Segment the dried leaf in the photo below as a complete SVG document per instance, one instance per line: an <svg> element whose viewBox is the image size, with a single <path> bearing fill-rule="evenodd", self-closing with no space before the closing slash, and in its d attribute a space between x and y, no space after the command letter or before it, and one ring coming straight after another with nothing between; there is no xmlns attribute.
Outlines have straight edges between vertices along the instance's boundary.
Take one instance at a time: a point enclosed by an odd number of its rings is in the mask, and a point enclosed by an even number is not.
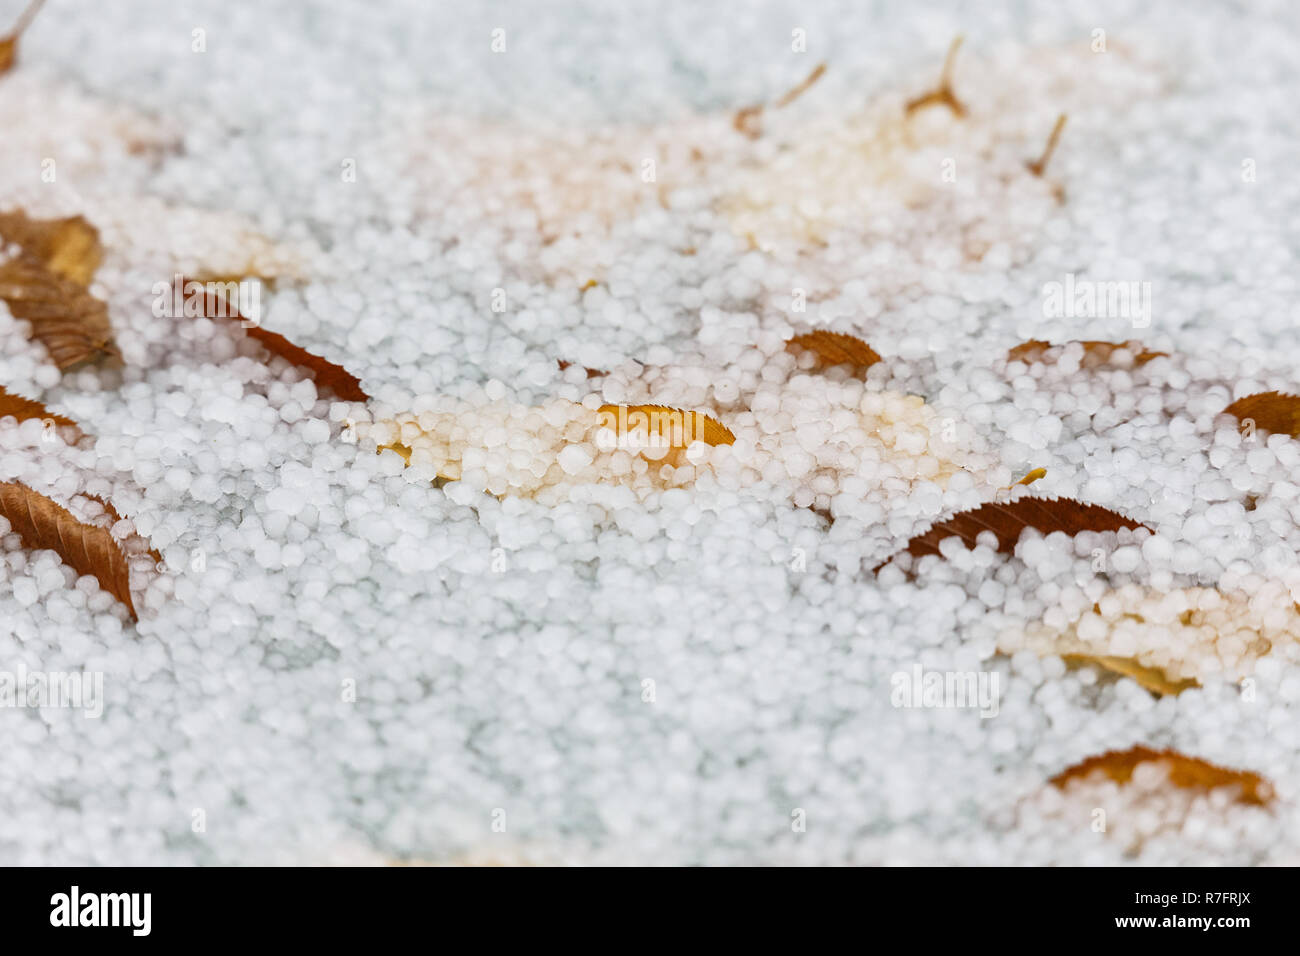
<svg viewBox="0 0 1300 956"><path fill-rule="evenodd" d="M1039 467L1033 469L1018 481L1014 483L1013 487L1017 485L1022 485L1026 486L1044 477L1048 473L1045 468Z"/></svg>
<svg viewBox="0 0 1300 956"><path fill-rule="evenodd" d="M1273 798L1273 786L1257 773L1224 768L1201 759L1187 756L1172 750L1158 751L1139 745L1124 751L1110 751L1087 759L1070 767L1051 779L1051 783L1062 790L1070 781L1086 779L1096 773L1102 773L1111 780L1121 785L1128 783L1137 767L1147 762L1161 762L1167 766L1169 782L1177 787L1208 791L1226 786L1239 787L1237 802L1263 806Z"/></svg>
<svg viewBox="0 0 1300 956"><path fill-rule="evenodd" d="M820 369L840 364L849 364L863 371L882 359L867 343L852 335L821 330L792 337L787 343L787 349L796 354L805 351L812 351L817 357L816 367Z"/></svg>
<svg viewBox="0 0 1300 956"><path fill-rule="evenodd" d="M24 254L31 257L56 274L84 286L89 285L102 260L102 248L97 229L81 216L47 220L33 220L20 210L8 213L0 213L0 236L7 242L20 245Z"/></svg>
<svg viewBox="0 0 1300 956"><path fill-rule="evenodd" d="M114 525L123 520L123 516L116 509L110 501L97 495L87 494L84 496L100 504L109 520ZM155 565L160 565L164 562L161 554L150 545L145 551L152 559Z"/></svg>
<svg viewBox="0 0 1300 956"><path fill-rule="evenodd" d="M1140 523L1103 507L1074 500L1026 496L1009 503L989 502L974 510L959 513L934 525L930 530L912 539L905 549L915 557L931 554L940 555L939 543L950 537L960 537L970 549L975 547L979 534L990 531L997 537L997 551L1011 553L1024 530L1031 526L1044 535L1060 531L1072 536L1084 531L1104 532L1147 527ZM876 572L892 558L875 567Z"/></svg>
<svg viewBox="0 0 1300 956"><path fill-rule="evenodd" d="M62 372L109 357L118 357L106 304L90 295L85 287L58 275L31 259L20 256L0 266L0 296L8 305L13 316L31 323L33 334L47 349L53 362Z"/></svg>
<svg viewBox="0 0 1300 956"><path fill-rule="evenodd" d="M370 398L361 387L359 379L342 367L310 352L292 343L283 336L258 326L247 329L249 336L258 340L271 352L284 358L293 364L311 369L316 384L329 388L340 398L346 401L364 402Z"/></svg>
<svg viewBox="0 0 1300 956"><path fill-rule="evenodd" d="M965 39L959 35L952 42L945 58L938 87L907 102L904 110L908 116L922 109L935 105L945 105L958 118L964 117L967 112L965 107L953 92L951 81L952 71L956 55Z"/></svg>
<svg viewBox="0 0 1300 956"><path fill-rule="evenodd" d="M286 359L291 363L309 369L317 385L331 389L338 397L346 401L364 402L370 398L362 389L359 379L342 367L291 342L282 335L245 321L235 305L229 304L224 295L214 291L213 284L204 284L204 316L215 319L223 318L245 325L248 336L259 341L271 352ZM193 281L181 278L182 289L188 290Z"/></svg>
<svg viewBox="0 0 1300 956"><path fill-rule="evenodd" d="M1136 340L1120 343L1092 340L1077 340L1084 348L1082 367L1091 368L1111 363L1113 353L1122 349L1130 352L1134 366L1141 366L1158 357L1166 357L1169 353L1147 350ZM1060 356L1060 350L1071 343L1052 344L1041 340L1029 340L1009 350L1006 361L1020 361L1027 364L1038 362L1054 364Z"/></svg>
<svg viewBox="0 0 1300 956"><path fill-rule="evenodd" d="M67 510L49 498L20 483L0 481L0 515L9 521L12 529L29 549L49 549L55 551L65 563L82 575L94 575L103 589L125 604L133 620L138 620L131 598L128 567L122 550L107 529L80 522Z"/></svg>
<svg viewBox="0 0 1300 956"><path fill-rule="evenodd" d="M18 41L46 0L32 0L19 17L10 33L0 38L0 74L7 72L12 68L16 59Z"/></svg>
<svg viewBox="0 0 1300 956"><path fill-rule="evenodd" d="M1144 688L1158 695L1176 695L1187 689L1199 687L1199 682L1193 678L1175 679L1159 668L1145 666L1132 658L1111 656L1097 656L1086 654L1067 654L1062 657L1068 663L1078 665L1095 665L1120 675L1131 678Z"/></svg>
<svg viewBox="0 0 1300 956"><path fill-rule="evenodd" d="M60 426L78 427L74 421L64 416L51 412L40 402L11 393L0 386L0 419L11 415L20 422L31 419L49 420Z"/></svg>
<svg viewBox="0 0 1300 956"><path fill-rule="evenodd" d="M1255 428L1272 433L1300 437L1300 397L1276 391L1248 395L1235 401L1224 409L1224 413L1232 415L1244 424L1251 422Z"/></svg>
<svg viewBox="0 0 1300 956"><path fill-rule="evenodd" d="M644 432L651 441L660 441L673 452L685 450L693 441L702 441L712 446L734 444L735 435L718 421L700 412L689 412L663 405L603 405L597 411L603 416L610 416L615 431L622 438Z"/></svg>
<svg viewBox="0 0 1300 956"><path fill-rule="evenodd" d="M106 303L90 295L88 287L102 256L97 230L81 217L47 220L33 220L20 211L0 215L0 239L20 247L21 253L0 265L0 295L15 317L30 322L36 338L46 347L56 365L63 371L116 354Z"/></svg>
<svg viewBox="0 0 1300 956"><path fill-rule="evenodd" d="M1200 587L1153 589L1126 585L1103 593L1088 612L1068 613L1063 627L1056 616L1001 631L997 644L999 652L1012 655L1026 650L1036 654L1093 659L1111 658L1130 662L1126 667L1141 667L1162 675L1172 686L1195 678L1208 667L1230 683L1253 674L1258 660L1295 643L1300 636L1300 612L1283 581L1268 580L1249 593Z"/></svg>
<svg viewBox="0 0 1300 956"><path fill-rule="evenodd" d="M599 377L608 374L606 371L584 367L584 370L588 379ZM557 360L557 365L561 371L565 370L574 364L565 360Z"/></svg>

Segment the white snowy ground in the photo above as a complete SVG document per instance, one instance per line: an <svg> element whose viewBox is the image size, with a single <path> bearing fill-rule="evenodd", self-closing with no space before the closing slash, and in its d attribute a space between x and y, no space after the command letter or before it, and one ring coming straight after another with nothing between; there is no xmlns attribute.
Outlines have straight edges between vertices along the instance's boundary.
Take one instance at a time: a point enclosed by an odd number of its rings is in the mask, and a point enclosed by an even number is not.
<svg viewBox="0 0 1300 956"><path fill-rule="evenodd" d="M18 69L0 79L0 207L89 218L107 247L95 288L108 302L126 370L60 375L0 305L0 383L77 419L89 436L70 449L0 425L0 480L21 480L59 499L104 493L164 555L166 571L134 567L140 621L7 535L0 592L0 669L102 670L107 704L98 720L74 710L0 708L0 863L640 862L644 864L1300 862L1300 627L1290 591L1300 539L1300 440L1273 436L1248 446L1218 412L1237 396L1300 386L1294 340L1300 211L1295 96L1300 30L1288 4L792 3L50 2L23 41ZM659 403L709 411L737 434L676 491L576 467L522 495L483 492L509 449L546 454L509 408L579 400ZM940 517L983 502L1035 466L1048 469L1034 493L1077 496L1143 520L1156 534L1022 541L1016 554L927 561L915 579L871 569ZM233 329L152 314L153 284L197 270L276 275L263 323L356 372L375 400L367 410L335 404ZM1278 795L1266 810L1171 790L1156 778L1058 792L1047 780L1084 757L1140 742L1266 775ZM1042 654L1042 633L1060 633L1118 594L1152 626L1098 637L1182 658L1204 686L1169 698ZM441 487L344 425L441 403L484 440L473 478ZM1028 339L1139 339L1170 356L1129 371L1007 365L1006 350ZM1152 319L1044 317L1042 288L1067 276L1151 282ZM923 668L999 675L999 714L892 706L891 675ZM800 369L781 343L812 327L859 333L884 357L863 383ZM901 104L932 85L950 39L965 34L954 81L969 118L936 107L904 123ZM735 108L773 99L825 59L827 76L750 140L731 128ZM1193 637L1162 623L1216 589L1234 611ZM1061 111L1070 119L1044 182L1024 171ZM580 365L614 371L589 385Z"/></svg>

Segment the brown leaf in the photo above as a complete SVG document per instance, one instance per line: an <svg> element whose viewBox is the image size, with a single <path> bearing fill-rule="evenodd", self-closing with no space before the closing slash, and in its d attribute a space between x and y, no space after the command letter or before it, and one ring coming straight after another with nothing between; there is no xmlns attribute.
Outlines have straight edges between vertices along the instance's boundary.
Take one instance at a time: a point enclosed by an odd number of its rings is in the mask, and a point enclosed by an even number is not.
<svg viewBox="0 0 1300 956"><path fill-rule="evenodd" d="M364 402L370 398L362 389L359 379L342 367L291 342L282 335L253 324L245 324L246 332L274 354L284 358L293 364L309 369L318 385L329 388L340 398L346 401ZM229 303L225 296L213 290L210 285L204 284L204 316L213 319L225 319L243 324L246 320L239 314L237 306ZM181 279L183 289L188 297L190 287L196 280Z"/></svg>
<svg viewBox="0 0 1300 956"><path fill-rule="evenodd" d="M959 513L932 526L930 530L912 539L905 549L915 557L931 554L940 555L939 543L950 537L960 537L970 549L975 547L979 534L990 531L996 535L998 552L1012 553L1023 531L1031 526L1044 535L1059 531L1072 536L1084 531L1103 532L1147 527L1142 524L1101 506L1079 502L1072 499L1040 498L1028 495L1009 503L989 502L976 509ZM889 562L890 558L876 567L875 572Z"/></svg>
<svg viewBox="0 0 1300 956"><path fill-rule="evenodd" d="M14 482L0 482L0 515L8 520L13 531L19 535L25 547L32 549L49 549L55 551L65 563L82 575L94 575L103 589L125 604L133 620L139 620L131 599L128 567L122 550L107 529L80 522L67 510L49 498L20 483Z"/></svg>
<svg viewBox="0 0 1300 956"><path fill-rule="evenodd" d="M584 367L584 370L588 379L599 377L608 374L606 371ZM572 366L573 363L565 360L557 360L558 367L562 371Z"/></svg>
<svg viewBox="0 0 1300 956"><path fill-rule="evenodd" d="M102 260L102 250L97 229L81 216L48 220L33 220L20 210L8 213L0 213L0 234L6 241L21 246L24 254L38 261L52 272L83 286L89 285Z"/></svg>
<svg viewBox="0 0 1300 956"><path fill-rule="evenodd" d="M98 495L86 494L85 497L100 504L113 526L124 519L110 501ZM152 558L155 565L160 565L163 561L161 554L150 545L145 552Z"/></svg>
<svg viewBox="0 0 1300 956"><path fill-rule="evenodd" d="M1137 766L1150 762L1160 762L1166 765L1170 783L1177 787L1208 791L1226 786L1238 787L1237 802L1263 806L1273 798L1273 786L1257 773L1229 769L1170 750L1158 751L1139 745L1124 751L1110 751L1087 759L1070 767L1049 781L1062 790L1072 780L1086 779L1096 773L1102 773L1111 780L1121 785L1129 783Z"/></svg>
<svg viewBox="0 0 1300 956"><path fill-rule="evenodd" d="M12 416L20 422L31 419L52 420L56 425L78 427L76 422L66 417L51 412L40 402L11 393L0 386L0 418Z"/></svg>
<svg viewBox="0 0 1300 956"><path fill-rule="evenodd" d="M1098 656L1087 654L1067 654L1062 657L1068 663L1078 665L1096 665L1119 675L1131 678L1144 688L1158 695L1176 695L1185 690L1200 687L1199 682L1193 678L1179 679L1172 678L1162 669L1143 665L1132 658L1111 656Z"/></svg>
<svg viewBox="0 0 1300 956"><path fill-rule="evenodd" d="M1113 353L1124 348L1132 355L1133 366L1141 366L1158 357L1165 357L1169 353L1147 350L1136 339L1121 343L1092 340L1077 340L1084 348L1082 367L1091 368L1111 363ZM1070 343L1053 344L1040 340L1030 340L1011 349L1007 354L1007 361L1020 361L1027 364L1038 362L1054 364L1060 356L1060 350Z"/></svg>
<svg viewBox="0 0 1300 956"><path fill-rule="evenodd" d="M18 40L43 5L46 0L32 0L19 17L10 33L0 38L0 74L7 72L13 67L16 57Z"/></svg>
<svg viewBox="0 0 1300 956"><path fill-rule="evenodd" d="M849 364L863 371L882 359L866 342L852 335L821 330L792 337L787 343L787 350L797 354L803 351L812 351L817 357L816 367L820 369L840 364Z"/></svg>
<svg viewBox="0 0 1300 956"><path fill-rule="evenodd" d="M0 215L0 239L19 246L22 252L0 265L0 295L15 317L31 323L34 336L47 348L53 361L62 371L117 354L106 304L89 293L88 286L102 257L97 230L81 217L47 220L33 220L20 211Z"/></svg>
<svg viewBox="0 0 1300 956"><path fill-rule="evenodd" d="M342 367L292 343L281 335L258 326L247 329L249 336L259 341L271 352L284 358L293 364L310 369L317 384L329 388L340 398L346 401L363 402L370 398L361 387L359 379Z"/></svg>
<svg viewBox="0 0 1300 956"><path fill-rule="evenodd" d="M1224 413L1232 415L1244 424L1250 422L1258 429L1273 433L1300 437L1300 397L1276 391L1248 395L1235 401L1224 409Z"/></svg>

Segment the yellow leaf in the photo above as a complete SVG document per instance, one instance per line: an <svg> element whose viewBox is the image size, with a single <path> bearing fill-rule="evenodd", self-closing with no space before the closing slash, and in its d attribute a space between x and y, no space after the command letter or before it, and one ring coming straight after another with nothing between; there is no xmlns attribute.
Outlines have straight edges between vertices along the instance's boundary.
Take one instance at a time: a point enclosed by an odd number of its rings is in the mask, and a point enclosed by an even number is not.
<svg viewBox="0 0 1300 956"><path fill-rule="evenodd" d="M1131 678L1144 688L1158 695L1176 695L1187 689L1199 687L1199 682L1193 678L1173 679L1160 668L1145 666L1132 658L1083 654L1067 654L1062 657L1067 663L1096 665L1123 676Z"/></svg>
<svg viewBox="0 0 1300 956"><path fill-rule="evenodd" d="M1138 766L1150 762L1162 763L1167 770L1169 782L1175 787L1208 791L1227 786L1238 788L1236 800L1243 804L1264 805L1273 799L1273 786L1257 773L1229 769L1170 750L1158 751L1139 745L1124 751L1110 751L1087 759L1068 768L1049 781L1060 790L1072 781L1086 779L1099 773L1120 785L1128 784Z"/></svg>

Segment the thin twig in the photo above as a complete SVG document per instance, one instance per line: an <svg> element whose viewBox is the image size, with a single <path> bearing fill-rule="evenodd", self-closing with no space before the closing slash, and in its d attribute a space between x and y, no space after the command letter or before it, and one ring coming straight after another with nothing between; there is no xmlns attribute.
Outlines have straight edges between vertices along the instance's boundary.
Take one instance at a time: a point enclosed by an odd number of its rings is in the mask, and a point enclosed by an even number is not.
<svg viewBox="0 0 1300 956"><path fill-rule="evenodd" d="M964 37L958 34L951 43L942 68L939 85L936 89L908 101L904 109L908 115L932 105L946 105L954 115L960 118L966 115L966 108L954 94L952 88L952 74L956 55L964 41Z"/></svg>
<svg viewBox="0 0 1300 956"><path fill-rule="evenodd" d="M1035 176L1042 177L1047 165L1055 150L1062 132L1067 120L1067 114L1063 113L1058 116L1043 152L1038 160L1027 162L1026 166Z"/></svg>
<svg viewBox="0 0 1300 956"><path fill-rule="evenodd" d="M733 128L752 139L757 139L762 133L761 117L765 107L764 103L739 109L733 119ZM802 95L819 80L826 71L828 65L822 61L798 84L789 90L771 104L772 109L784 108Z"/></svg>
<svg viewBox="0 0 1300 956"><path fill-rule="evenodd" d="M15 38L19 36L25 31L46 1L44 0L32 0L20 15L10 35Z"/></svg>
<svg viewBox="0 0 1300 956"><path fill-rule="evenodd" d="M774 104L774 108L783 108L787 106L804 93L818 81L826 71L827 67L826 63L822 62L817 65L804 80L781 96Z"/></svg>

